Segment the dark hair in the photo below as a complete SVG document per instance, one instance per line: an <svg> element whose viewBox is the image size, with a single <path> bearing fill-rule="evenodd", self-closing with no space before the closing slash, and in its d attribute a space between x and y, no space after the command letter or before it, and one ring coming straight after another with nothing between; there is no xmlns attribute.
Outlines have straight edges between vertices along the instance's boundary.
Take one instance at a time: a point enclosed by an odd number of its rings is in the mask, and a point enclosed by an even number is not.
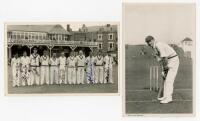
<svg viewBox="0 0 200 121"><path fill-rule="evenodd" d="M154 37L150 35L145 38L145 42L148 43L152 40L154 40Z"/></svg>

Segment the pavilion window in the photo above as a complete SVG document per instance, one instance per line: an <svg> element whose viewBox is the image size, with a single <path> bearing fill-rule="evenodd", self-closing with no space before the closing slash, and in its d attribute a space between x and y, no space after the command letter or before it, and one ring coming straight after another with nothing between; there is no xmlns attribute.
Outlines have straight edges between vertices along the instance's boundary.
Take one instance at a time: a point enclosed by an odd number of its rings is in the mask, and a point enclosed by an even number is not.
<svg viewBox="0 0 200 121"><path fill-rule="evenodd" d="M36 34L35 37L36 40L38 40L38 34Z"/></svg>
<svg viewBox="0 0 200 121"><path fill-rule="evenodd" d="M59 40L63 40L62 37L62 35L59 35Z"/></svg>
<svg viewBox="0 0 200 121"><path fill-rule="evenodd" d="M57 35L54 35L54 40L57 40Z"/></svg>
<svg viewBox="0 0 200 121"><path fill-rule="evenodd" d="M48 35L47 38L51 40L52 40L52 35Z"/></svg>
<svg viewBox="0 0 200 121"><path fill-rule="evenodd" d="M25 39L28 39L28 33L25 33Z"/></svg>
<svg viewBox="0 0 200 121"><path fill-rule="evenodd" d="M39 33L38 36L39 34L39 40L42 40L42 34Z"/></svg>
<svg viewBox="0 0 200 121"><path fill-rule="evenodd" d="M113 33L109 33L111 34L108 34L108 40L113 40Z"/></svg>
<svg viewBox="0 0 200 121"><path fill-rule="evenodd" d="M30 41L31 37L31 33L29 33L28 38Z"/></svg>
<svg viewBox="0 0 200 121"><path fill-rule="evenodd" d="M20 39L20 35L21 34L17 33L17 39Z"/></svg>
<svg viewBox="0 0 200 121"><path fill-rule="evenodd" d="M113 49L114 43L109 43L109 48L110 50Z"/></svg>
<svg viewBox="0 0 200 121"><path fill-rule="evenodd" d="M102 49L102 43L99 43L99 49Z"/></svg>
<svg viewBox="0 0 200 121"><path fill-rule="evenodd" d="M24 33L25 32L21 33L21 39L24 39L25 35L24 37Z"/></svg>
<svg viewBox="0 0 200 121"><path fill-rule="evenodd" d="M53 39L52 35L47 35L47 39L53 40Z"/></svg>
<svg viewBox="0 0 200 121"><path fill-rule="evenodd" d="M16 36L14 32L12 35L12 39L16 39Z"/></svg>
<svg viewBox="0 0 200 121"><path fill-rule="evenodd" d="M64 35L62 33L62 40L64 40Z"/></svg>
<svg viewBox="0 0 200 121"><path fill-rule="evenodd" d="M60 40L60 35L57 35L57 40Z"/></svg>
<svg viewBox="0 0 200 121"><path fill-rule="evenodd" d="M43 40L46 40L46 34L43 34Z"/></svg>
<svg viewBox="0 0 200 121"><path fill-rule="evenodd" d="M68 40L67 35L64 35L64 39L65 41Z"/></svg>
<svg viewBox="0 0 200 121"><path fill-rule="evenodd" d="M103 36L102 34L98 34L98 40L102 40Z"/></svg>
<svg viewBox="0 0 200 121"><path fill-rule="evenodd" d="M56 33L56 40L58 40L58 35Z"/></svg>
<svg viewBox="0 0 200 121"><path fill-rule="evenodd" d="M31 34L31 39L34 40L34 34L35 33Z"/></svg>
<svg viewBox="0 0 200 121"><path fill-rule="evenodd" d="M56 35L53 35L53 40L56 40Z"/></svg>

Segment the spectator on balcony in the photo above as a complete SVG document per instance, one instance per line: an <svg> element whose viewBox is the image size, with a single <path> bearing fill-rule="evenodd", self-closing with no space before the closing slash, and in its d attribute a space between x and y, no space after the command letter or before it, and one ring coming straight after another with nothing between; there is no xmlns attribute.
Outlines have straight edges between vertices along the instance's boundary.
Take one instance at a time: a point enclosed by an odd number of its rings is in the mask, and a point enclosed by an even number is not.
<svg viewBox="0 0 200 121"><path fill-rule="evenodd" d="M40 60L40 56L37 52L37 48L35 47L33 50L33 54L30 55L30 59L31 73L31 85L35 84L34 83L34 81L36 85L39 85L40 84L39 79L40 75L39 64Z"/></svg>
<svg viewBox="0 0 200 121"><path fill-rule="evenodd" d="M45 82L48 86L49 84L49 55L48 57L47 52L45 49L43 52L43 57L42 55L40 59L41 67L41 84L42 86Z"/></svg>
<svg viewBox="0 0 200 121"><path fill-rule="evenodd" d="M59 61L57 57L56 58L56 53L53 53L52 58L50 60L50 84L54 84L52 83L56 82L56 84L59 84L58 77L58 67Z"/></svg>
<svg viewBox="0 0 200 121"><path fill-rule="evenodd" d="M68 83L71 84L76 84L76 58L74 54L75 54L73 50L70 54L71 55L67 58L68 72Z"/></svg>
<svg viewBox="0 0 200 121"><path fill-rule="evenodd" d="M87 67L86 71L87 79L87 83L90 84L90 83L93 84L95 82L94 77L94 73L95 69L94 64L94 59L93 54L91 51L89 55L86 59L86 63Z"/></svg>
<svg viewBox="0 0 200 121"><path fill-rule="evenodd" d="M79 55L76 56L77 62L77 84L84 84L85 74L85 70L84 72L85 68L85 55L84 57L83 52L81 49L79 52Z"/></svg>
<svg viewBox="0 0 200 121"><path fill-rule="evenodd" d="M66 72L66 67L65 69L66 63L66 59L65 54L66 53L62 52L60 57L59 58L59 75L60 73L59 78L59 84L65 83L66 84L67 83L66 74L65 76Z"/></svg>
<svg viewBox="0 0 200 121"><path fill-rule="evenodd" d="M104 79L103 75L103 71L104 73L103 69L104 59L101 52L100 50L95 58L95 82L98 83L103 83L103 77Z"/></svg>
<svg viewBox="0 0 200 121"><path fill-rule="evenodd" d="M113 59L111 55L112 54L106 53L106 56L104 58L104 83L113 83L112 72Z"/></svg>

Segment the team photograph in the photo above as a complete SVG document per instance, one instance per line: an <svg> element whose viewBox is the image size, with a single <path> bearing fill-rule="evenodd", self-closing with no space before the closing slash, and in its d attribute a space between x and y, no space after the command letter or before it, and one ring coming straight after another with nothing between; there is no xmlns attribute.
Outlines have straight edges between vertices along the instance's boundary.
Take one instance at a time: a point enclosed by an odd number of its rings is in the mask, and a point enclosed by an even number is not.
<svg viewBox="0 0 200 121"><path fill-rule="evenodd" d="M194 81L195 57L195 39L196 35L195 22L195 4L187 3L188 4L178 3L171 3L167 4L157 3L125 3L123 6L123 39L125 42L125 47L124 51L125 57L124 61L125 65L124 98L123 96L124 114L127 115L140 115L149 116L156 115L160 116L171 115L193 115L195 110L194 99L195 79Z"/></svg>
<svg viewBox="0 0 200 121"><path fill-rule="evenodd" d="M7 54L7 90L8 94L42 94L65 93L118 93L118 43L118 23L97 23L93 22L89 23L66 23L50 24L46 23L42 24L28 24L30 23L22 24L6 24Z"/></svg>

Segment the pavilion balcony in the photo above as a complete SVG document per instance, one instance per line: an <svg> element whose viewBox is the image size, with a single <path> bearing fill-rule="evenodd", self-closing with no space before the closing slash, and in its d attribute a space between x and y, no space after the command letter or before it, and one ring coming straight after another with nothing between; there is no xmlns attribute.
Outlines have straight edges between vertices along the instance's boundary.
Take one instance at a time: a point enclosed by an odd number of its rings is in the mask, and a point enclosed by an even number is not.
<svg viewBox="0 0 200 121"><path fill-rule="evenodd" d="M96 47L98 46L98 42L80 41L66 40L51 40L47 39L43 40L42 39L40 40L36 39L38 40L34 39L14 39L8 38L8 44L15 45L45 45L60 46L73 46L88 47Z"/></svg>

